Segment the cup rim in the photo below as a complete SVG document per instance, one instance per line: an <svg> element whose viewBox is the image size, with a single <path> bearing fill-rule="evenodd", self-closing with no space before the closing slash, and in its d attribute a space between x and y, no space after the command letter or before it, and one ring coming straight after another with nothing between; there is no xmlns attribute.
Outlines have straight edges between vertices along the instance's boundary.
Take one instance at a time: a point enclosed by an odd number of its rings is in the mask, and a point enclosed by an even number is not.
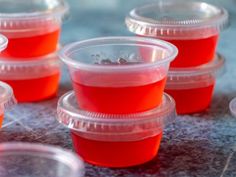
<svg viewBox="0 0 236 177"><path fill-rule="evenodd" d="M68 166L73 170L73 177L82 177L84 174L84 167L83 160L78 156L71 152L67 150L65 150L59 147L49 145L45 145L36 143L32 143L12 142L7 142L5 143L0 143L0 157L5 156L12 155L27 154L32 155L36 153L37 153L37 156L45 157L46 158L51 159L62 162Z"/></svg>
<svg viewBox="0 0 236 177"><path fill-rule="evenodd" d="M115 70L116 71L127 71L140 70L145 69L151 67L155 67L169 62L169 63L173 60L174 60L178 53L178 51L177 47L170 43L162 40L148 38L142 37L117 36L110 36L108 37L103 37L90 39L78 42L75 42L67 45L60 50L58 54L61 60L69 66L75 68L83 70L94 71L110 72ZM156 62L150 63L146 63L130 65L122 65L122 67L118 67L113 65L106 65L104 68L104 65L100 65L88 64L82 62L76 61L68 55L69 55L83 48L88 48L93 46L106 45L117 45L127 43L124 45L130 45L130 43L136 44L137 45L142 46L144 45L138 44L137 43L139 42L150 43L145 45L146 46L154 45L155 47L160 46L164 47L169 50L170 50L170 54L166 57L163 59ZM98 43L103 42L103 45Z"/></svg>

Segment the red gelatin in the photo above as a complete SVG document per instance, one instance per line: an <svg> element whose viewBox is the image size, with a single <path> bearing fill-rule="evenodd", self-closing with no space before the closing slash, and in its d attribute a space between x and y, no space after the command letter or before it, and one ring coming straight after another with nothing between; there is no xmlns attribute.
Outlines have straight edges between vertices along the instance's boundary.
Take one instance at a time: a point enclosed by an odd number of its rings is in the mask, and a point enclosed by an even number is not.
<svg viewBox="0 0 236 177"><path fill-rule="evenodd" d="M209 62L214 59L218 39L218 35L216 35L206 38L197 39L181 40L165 40L173 44L178 48L179 52L175 60L172 61L170 66L173 67L188 67L197 66L208 63Z"/></svg>
<svg viewBox="0 0 236 177"><path fill-rule="evenodd" d="M1 114L0 117L0 129L2 127L4 116L4 114Z"/></svg>
<svg viewBox="0 0 236 177"><path fill-rule="evenodd" d="M194 113L198 112L203 111L208 108L211 102L215 84L213 82L213 84L206 87L197 88L181 89L165 89L165 92L172 96L174 99L176 103L176 109L178 114L185 114Z"/></svg>
<svg viewBox="0 0 236 177"><path fill-rule="evenodd" d="M150 84L138 86L114 87L109 87L89 86L80 84L73 81L73 86L78 100L82 109L94 112L108 113L112 113L112 114L116 113L121 114L131 113L145 111L153 108L159 105L161 102L166 81L166 77L156 82Z"/></svg>
<svg viewBox="0 0 236 177"><path fill-rule="evenodd" d="M128 167L142 164L147 162L154 158L157 155L161 140L162 136L162 133L158 134L158 135L141 140L137 141L117 142L109 142L87 139L82 137L78 135L73 131L71 134L75 150L86 162L96 165L106 167L116 167L114 168Z"/></svg>
<svg viewBox="0 0 236 177"><path fill-rule="evenodd" d="M1 81L3 81L9 84L12 88L14 92L16 98L18 102L28 102L39 101L50 98L56 96L56 95L58 88L58 84L60 76L60 74L59 72L52 75L44 77L39 78L35 78L22 80L7 80L1 79Z"/></svg>
<svg viewBox="0 0 236 177"><path fill-rule="evenodd" d="M52 53L56 51L59 39L60 31L60 29L59 29L54 30L54 31L43 34L34 34L36 35L29 34L29 36L24 36L16 37L12 36L12 33L9 37L8 33L2 33L5 34L8 38L8 45L7 49L3 51L0 55L0 56L5 57L17 57L13 59L22 58L27 58L43 56Z"/></svg>

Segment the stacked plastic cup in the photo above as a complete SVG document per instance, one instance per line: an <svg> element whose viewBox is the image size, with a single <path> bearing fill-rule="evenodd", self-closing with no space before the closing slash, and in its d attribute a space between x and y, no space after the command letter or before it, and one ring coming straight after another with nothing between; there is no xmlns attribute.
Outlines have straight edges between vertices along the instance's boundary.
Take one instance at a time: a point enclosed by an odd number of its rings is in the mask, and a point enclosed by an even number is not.
<svg viewBox="0 0 236 177"><path fill-rule="evenodd" d="M166 125L174 121L175 115L175 102L170 96L164 93L164 89L169 68L169 63L176 57L177 53L176 47L167 42L159 40L137 37L106 37L87 40L70 44L64 47L59 53L61 60L68 66L74 91L68 93L61 97L58 103L58 113L57 120L71 130L71 135L75 150L86 162L100 166L117 168L122 167L127 167L142 164L151 160L156 156L160 145L163 130ZM149 56L143 55L143 51L147 51Z"/></svg>
<svg viewBox="0 0 236 177"><path fill-rule="evenodd" d="M228 24L228 13L224 8L218 7L204 2L188 1L181 0L177 1L172 0L162 1L161 0L156 3L133 9L126 18L125 22L129 30L139 36L160 39L167 41L175 45L179 51L177 58L171 63L170 71L168 77L166 92L170 94L176 100L177 108L177 112L181 114L198 112L207 109L209 106L211 101L214 85L212 81L216 79L213 77L210 85L203 77L214 76L215 70L223 67L222 57L217 56L216 51L218 41L220 33ZM208 71L203 74L204 69L209 67ZM205 101L199 99L203 97L208 99ZM211 87L207 89L204 87Z"/></svg>
<svg viewBox="0 0 236 177"><path fill-rule="evenodd" d="M44 145L29 143L21 143L14 142L10 143L0 143L0 176L3 177L47 177L84 177L84 165L82 160L74 154L70 152L60 148L52 146Z"/></svg>
<svg viewBox="0 0 236 177"><path fill-rule="evenodd" d="M8 47L0 55L0 80L9 84L13 89L16 94L16 97L19 102L27 102L38 101L50 98L56 95L58 87L60 71L59 64L56 53L59 45L58 45L61 28L62 20L68 9L67 4L62 0L41 0L37 1L33 0L23 0L19 1L9 0L0 0L1 7L0 8L0 32L8 38Z"/></svg>

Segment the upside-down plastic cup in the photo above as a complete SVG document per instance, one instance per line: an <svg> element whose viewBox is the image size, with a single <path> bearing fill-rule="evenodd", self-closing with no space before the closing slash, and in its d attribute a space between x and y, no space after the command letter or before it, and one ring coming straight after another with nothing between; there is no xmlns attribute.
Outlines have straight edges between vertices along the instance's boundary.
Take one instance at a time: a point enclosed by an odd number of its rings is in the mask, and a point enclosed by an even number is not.
<svg viewBox="0 0 236 177"><path fill-rule="evenodd" d="M0 57L0 81L4 81L10 85L14 91L15 96L18 102L30 102L41 101L56 96L58 88L60 77L60 62L57 57L56 53L30 60L26 60L22 59L21 61L15 61L3 58Z"/></svg>
<svg viewBox="0 0 236 177"><path fill-rule="evenodd" d="M133 166L142 164L151 160L157 155L161 140L164 127L175 120L175 103L173 99L166 94L163 95L162 102L160 106L146 112L130 114L108 114L89 112L80 108L80 103L77 104L74 92L68 92L59 99L57 110L58 114L57 118L59 122L70 129L74 148L79 155L87 162L96 165L106 167L112 167L116 168Z"/></svg>
<svg viewBox="0 0 236 177"><path fill-rule="evenodd" d="M28 143L20 143L15 142L11 143L0 143L0 177L66 177L64 176L71 177L84 177L84 165L82 160L75 154L57 147L47 145Z"/></svg>
<svg viewBox="0 0 236 177"><path fill-rule="evenodd" d="M133 9L126 18L126 24L129 30L139 36L151 37L168 41L175 45L179 51L177 58L171 63L171 67L191 67L196 66L210 62L214 57L220 32L222 30L228 25L228 12L223 8L219 7L203 2L179 0L171 0L163 1L161 0L156 3Z"/></svg>
<svg viewBox="0 0 236 177"><path fill-rule="evenodd" d="M16 60L25 58L32 59L32 57L37 57L45 55L52 53L56 51L61 29L62 20L65 14L68 10L68 4L62 0L22 0L18 1L12 0L0 0L1 7L0 8L0 32L7 37L9 41L8 48L2 53L0 55L1 56L13 58Z"/></svg>
<svg viewBox="0 0 236 177"><path fill-rule="evenodd" d="M3 82L0 82L0 129L2 126L4 115L5 110L10 108L11 107L15 104L16 104L16 100L14 96L12 88L10 86Z"/></svg>
<svg viewBox="0 0 236 177"><path fill-rule="evenodd" d="M177 48L171 44L164 41L139 37L107 37L103 38L99 38L73 43L66 46L59 52L59 56L68 66L72 82L76 97L82 109L95 112L108 113L132 113L145 111L157 107L161 102L166 81L166 78L169 67L169 63L174 59L177 54ZM144 56L140 53L141 49L147 51L149 55Z"/></svg>
<svg viewBox="0 0 236 177"><path fill-rule="evenodd" d="M218 54L214 59L214 60L206 64L196 67L186 68L171 68L168 74L167 84L166 85L165 92L172 96L176 102L176 109L178 114L186 114L200 112L206 110L209 106L211 102L215 85L216 77L223 73L224 65L224 58Z"/></svg>

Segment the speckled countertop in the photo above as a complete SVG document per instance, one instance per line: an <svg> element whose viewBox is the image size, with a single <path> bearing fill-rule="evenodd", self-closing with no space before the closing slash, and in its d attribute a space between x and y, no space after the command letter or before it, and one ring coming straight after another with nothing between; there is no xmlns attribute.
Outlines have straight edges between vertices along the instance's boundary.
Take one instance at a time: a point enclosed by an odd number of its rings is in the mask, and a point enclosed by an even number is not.
<svg viewBox="0 0 236 177"><path fill-rule="evenodd" d="M230 113L228 107L229 102L236 94L236 53L236 1L232 0L218 0L217 3L223 5L230 11L231 19L231 25L229 29L222 33L218 51L224 55L227 61L226 65L227 71L223 77L219 78L215 92L211 108L203 113L183 116L179 116L177 122L167 127L164 134L159 154L154 160L144 165L133 168L123 169L115 169L100 168L86 164L86 177L119 177L123 176L128 177L227 177L236 177L236 119ZM72 144L68 130L57 123L55 116L58 97L70 90L71 87L68 75L64 67L59 94L57 98L39 103L29 104L20 104L6 114L3 127L0 132L0 142L11 141L17 141L36 142L61 146L65 148L72 149ZM72 6L70 19L64 24L61 42L63 44L70 42L99 36L120 35L131 35L126 29L123 20L125 16L131 8L150 1L151 0L131 0L127 1L113 0L100 0L96 2L93 0L67 0Z"/></svg>

